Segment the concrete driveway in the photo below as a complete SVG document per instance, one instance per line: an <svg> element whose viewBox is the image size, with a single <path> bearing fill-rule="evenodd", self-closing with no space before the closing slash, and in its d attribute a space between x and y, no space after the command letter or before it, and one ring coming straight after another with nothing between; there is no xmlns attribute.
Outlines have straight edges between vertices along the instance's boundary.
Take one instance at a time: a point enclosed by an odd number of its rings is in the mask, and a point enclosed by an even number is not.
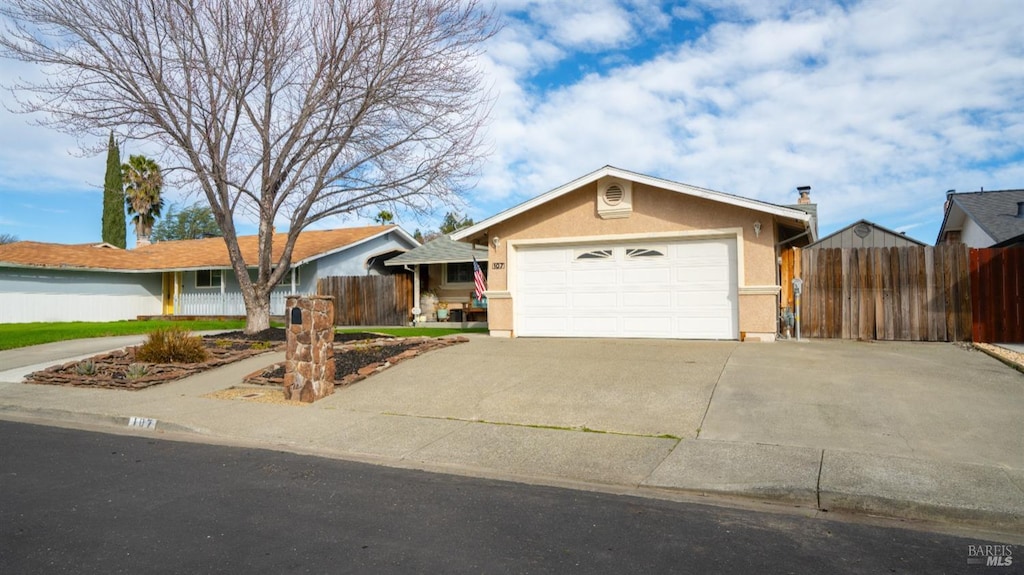
<svg viewBox="0 0 1024 575"><path fill-rule="evenodd" d="M695 438L715 386L731 353L741 344L734 342L690 342L647 340L510 339L475 337L470 342L430 353L387 370L349 388L339 389L329 401L352 410L526 425L580 428L639 435L670 435L682 438Z"/></svg>
<svg viewBox="0 0 1024 575"><path fill-rule="evenodd" d="M914 343L863 343L834 341L753 343L652 340L507 339L475 337L471 341L404 362L350 388L341 389L328 401L340 409L432 418L568 428L582 428L615 433L846 450L1024 469L1024 376L985 355L950 344Z"/></svg>

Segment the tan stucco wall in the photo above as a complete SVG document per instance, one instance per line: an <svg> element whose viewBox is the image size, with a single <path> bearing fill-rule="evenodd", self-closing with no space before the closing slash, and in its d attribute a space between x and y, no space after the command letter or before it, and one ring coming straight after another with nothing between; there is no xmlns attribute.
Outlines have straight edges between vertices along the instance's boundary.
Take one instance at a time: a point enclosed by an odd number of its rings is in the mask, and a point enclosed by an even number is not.
<svg viewBox="0 0 1024 575"><path fill-rule="evenodd" d="M736 238L736 229L741 230L737 244L738 254L742 259L739 272L739 330L747 332L775 332L776 303L774 295L754 295L742 293L745 286L777 286L775 252L775 221L769 214L658 188L634 183L632 193L633 212L627 218L603 219L597 213L597 183L591 183L494 226L488 230L488 237L500 237L499 248L490 247L489 291L507 291L511 257L509 244L529 240L564 240L568 242L581 237L618 236L661 233L696 232L708 230L722 230ZM490 301L489 325L492 330L512 330L514 300ZM755 236L753 223L760 220L762 226L760 236Z"/></svg>

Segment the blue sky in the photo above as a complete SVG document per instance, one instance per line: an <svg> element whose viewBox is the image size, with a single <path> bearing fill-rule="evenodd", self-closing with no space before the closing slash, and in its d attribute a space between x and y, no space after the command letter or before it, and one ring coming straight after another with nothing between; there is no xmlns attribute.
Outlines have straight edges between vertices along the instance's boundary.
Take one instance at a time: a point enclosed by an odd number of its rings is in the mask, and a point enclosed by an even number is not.
<svg viewBox="0 0 1024 575"><path fill-rule="evenodd" d="M488 45L481 62L496 96L487 138L493 153L461 210L478 221L607 164L659 177L777 203L795 203L797 186L810 185L820 212L822 236L863 217L931 243L941 222L944 192L1023 188L1024 176L1024 12L1016 1L966 0L832 2L756 0L669 2L627 0L496 1L506 26ZM32 123L32 118L0 110L0 231L27 240L79 243L99 240L104 157L75 151L101 142L81 142ZM410 231L434 228L448 207L440 206L433 217L400 216L399 222ZM35 70L0 60L0 78L35 74ZM192 202L175 189L164 190L169 201ZM352 219L332 222L332 227L363 223ZM0 102L11 107L11 94L0 93Z"/></svg>

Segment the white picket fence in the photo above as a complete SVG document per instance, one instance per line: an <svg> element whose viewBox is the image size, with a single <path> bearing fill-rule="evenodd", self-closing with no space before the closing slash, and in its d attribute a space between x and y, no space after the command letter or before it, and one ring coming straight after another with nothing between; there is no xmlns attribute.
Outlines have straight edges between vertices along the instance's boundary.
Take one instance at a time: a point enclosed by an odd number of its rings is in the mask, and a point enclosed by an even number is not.
<svg viewBox="0 0 1024 575"><path fill-rule="evenodd" d="M174 304L175 315L220 316L242 316L246 315L244 301L241 293L236 292L232 293L194 293L176 294ZM284 291L272 293L270 297L270 314L279 316L285 314L286 297L291 293Z"/></svg>

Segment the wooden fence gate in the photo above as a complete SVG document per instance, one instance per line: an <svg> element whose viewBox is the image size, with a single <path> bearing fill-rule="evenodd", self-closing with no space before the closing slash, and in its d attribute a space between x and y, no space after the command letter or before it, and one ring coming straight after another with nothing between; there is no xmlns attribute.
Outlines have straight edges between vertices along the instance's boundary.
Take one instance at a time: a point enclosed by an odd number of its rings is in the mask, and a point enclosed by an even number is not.
<svg viewBox="0 0 1024 575"><path fill-rule="evenodd" d="M867 248L837 248L802 250L800 257L803 286L801 301L801 332L805 337L874 340L935 341L968 341L972 334L972 299L967 249L961 245L942 245L933 247Z"/></svg>
<svg viewBox="0 0 1024 575"><path fill-rule="evenodd" d="M317 295L329 295L335 297L335 326L392 326L405 325L410 321L413 295L413 276L405 273L385 276L337 276L322 278L317 283Z"/></svg>
<svg viewBox="0 0 1024 575"><path fill-rule="evenodd" d="M970 266L972 313L973 318L972 335L975 342L1003 343L1024 342L1024 292L1024 248L990 248L986 249L971 249L969 254Z"/></svg>

